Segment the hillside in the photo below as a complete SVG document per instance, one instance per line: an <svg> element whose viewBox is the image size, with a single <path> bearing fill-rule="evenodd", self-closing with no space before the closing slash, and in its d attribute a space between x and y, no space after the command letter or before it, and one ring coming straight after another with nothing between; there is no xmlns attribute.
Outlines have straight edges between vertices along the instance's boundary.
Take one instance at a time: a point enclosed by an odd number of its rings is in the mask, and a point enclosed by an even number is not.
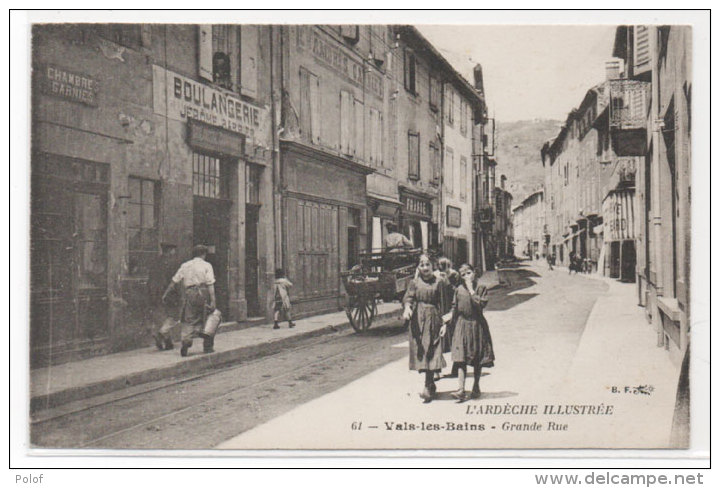
<svg viewBox="0 0 720 488"><path fill-rule="evenodd" d="M553 120L527 120L512 122L498 122L496 131L497 145L497 159L498 165L496 170L499 184L499 175L503 174L507 176L506 189L513 194L513 206L518 205L527 195L543 186L543 168L540 153L543 144L558 134L562 122Z"/></svg>

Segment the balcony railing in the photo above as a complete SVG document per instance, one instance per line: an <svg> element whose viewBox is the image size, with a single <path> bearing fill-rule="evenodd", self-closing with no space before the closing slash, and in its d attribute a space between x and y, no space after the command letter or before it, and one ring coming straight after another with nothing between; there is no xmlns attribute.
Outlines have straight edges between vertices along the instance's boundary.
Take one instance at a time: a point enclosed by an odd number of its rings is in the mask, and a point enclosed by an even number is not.
<svg viewBox="0 0 720 488"><path fill-rule="evenodd" d="M642 81L621 79L623 80L610 80L610 128L618 130L635 129L642 129L646 127L648 106L650 98L650 83Z"/></svg>

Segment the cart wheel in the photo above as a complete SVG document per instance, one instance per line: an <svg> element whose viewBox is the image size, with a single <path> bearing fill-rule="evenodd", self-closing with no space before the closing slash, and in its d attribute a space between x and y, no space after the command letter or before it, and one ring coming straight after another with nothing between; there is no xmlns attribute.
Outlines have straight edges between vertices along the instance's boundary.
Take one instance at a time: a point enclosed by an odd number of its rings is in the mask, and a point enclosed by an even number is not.
<svg viewBox="0 0 720 488"><path fill-rule="evenodd" d="M363 332L369 328L377 312L376 302L374 297L364 297L359 296L355 297L350 297L349 304L345 310L351 325L356 332Z"/></svg>

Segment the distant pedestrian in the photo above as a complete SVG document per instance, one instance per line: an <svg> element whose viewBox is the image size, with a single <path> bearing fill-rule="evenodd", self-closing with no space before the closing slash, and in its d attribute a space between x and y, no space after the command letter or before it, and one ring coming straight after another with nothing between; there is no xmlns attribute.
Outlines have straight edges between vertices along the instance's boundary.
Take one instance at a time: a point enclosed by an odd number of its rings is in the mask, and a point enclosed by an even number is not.
<svg viewBox="0 0 720 488"><path fill-rule="evenodd" d="M470 398L479 398L481 394L479 384L482 367L494 367L494 353L488 324L484 316L483 311L488 301L487 288L478 282L473 268L467 264L463 264L460 268L462 284L456 288L452 306L452 317L449 323L454 325L455 330L452 342L452 360L458 367L458 373L459 389L450 395L462 402L466 399L465 386L468 365L473 366L474 380Z"/></svg>
<svg viewBox="0 0 720 488"><path fill-rule="evenodd" d="M553 260L552 256L549 253L546 255L546 259L548 264L549 270L553 270Z"/></svg>
<svg viewBox="0 0 720 488"><path fill-rule="evenodd" d="M424 388L420 395L425 404L433 400L436 393L434 374L441 371L445 364L442 351L441 336L442 323L441 308L443 278L433 272L433 267L430 257L424 253L420 258L418 266L418 274L409 284L403 299L404 306L403 319L409 322L409 369L417 371L424 375Z"/></svg>
<svg viewBox="0 0 720 488"><path fill-rule="evenodd" d="M291 314L291 302L289 296L289 290L293 285L286 277L283 269L279 268L275 270L274 293L274 324L273 329L280 329L279 322L282 318L288 321L289 328L295 327Z"/></svg>
<svg viewBox="0 0 720 488"><path fill-rule="evenodd" d="M571 251L569 255L569 274L570 274L574 271L578 274L578 265L579 267L578 259L574 251Z"/></svg>
<svg viewBox="0 0 720 488"><path fill-rule="evenodd" d="M208 314L216 309L216 301L214 285L215 281L214 272L211 264L205 260L209 251L206 245L196 245L192 252L193 258L182 264L173 277L162 298L163 302L167 301L169 295L176 286L181 285L183 290L183 296L180 317L180 321L182 325L180 355L186 357L195 337L200 337ZM213 352L213 339L206 336L204 340L203 349L205 353Z"/></svg>

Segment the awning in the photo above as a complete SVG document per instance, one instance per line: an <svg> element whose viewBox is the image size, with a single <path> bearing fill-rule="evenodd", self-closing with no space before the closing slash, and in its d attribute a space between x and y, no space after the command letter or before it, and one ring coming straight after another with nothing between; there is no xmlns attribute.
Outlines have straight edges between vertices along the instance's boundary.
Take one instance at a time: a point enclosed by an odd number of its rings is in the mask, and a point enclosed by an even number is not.
<svg viewBox="0 0 720 488"><path fill-rule="evenodd" d="M582 229L569 235L563 239L563 243L564 242L577 236L582 233L587 229L584 228Z"/></svg>

